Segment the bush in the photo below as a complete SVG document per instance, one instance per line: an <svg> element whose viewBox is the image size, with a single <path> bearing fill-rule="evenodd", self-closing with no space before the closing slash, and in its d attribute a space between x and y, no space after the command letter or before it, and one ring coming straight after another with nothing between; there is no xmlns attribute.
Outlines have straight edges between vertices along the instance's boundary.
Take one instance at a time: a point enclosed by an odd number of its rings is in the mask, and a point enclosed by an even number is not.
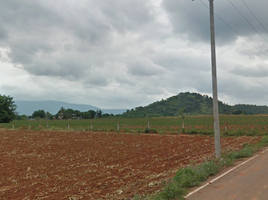
<svg viewBox="0 0 268 200"><path fill-rule="evenodd" d="M196 166L192 166L188 168L184 168L179 170L176 174L174 178L183 188L193 187L198 185L202 182L206 180L209 176L214 175L220 170L220 167L215 161L211 160L213 161L206 162L200 165Z"/></svg>
<svg viewBox="0 0 268 200"><path fill-rule="evenodd" d="M180 199L184 199L183 196L184 195L186 194L187 190L181 187L176 181L173 181L169 183L168 184L163 191L159 193L159 195L154 199L157 200L163 200Z"/></svg>
<svg viewBox="0 0 268 200"><path fill-rule="evenodd" d="M231 152L230 154L231 158L232 156L234 160L236 159L250 157L254 152L254 150L251 146L247 146L245 147L241 150L237 152Z"/></svg>
<svg viewBox="0 0 268 200"><path fill-rule="evenodd" d="M153 129L146 127L144 131L144 133L157 133L157 130L155 129Z"/></svg>

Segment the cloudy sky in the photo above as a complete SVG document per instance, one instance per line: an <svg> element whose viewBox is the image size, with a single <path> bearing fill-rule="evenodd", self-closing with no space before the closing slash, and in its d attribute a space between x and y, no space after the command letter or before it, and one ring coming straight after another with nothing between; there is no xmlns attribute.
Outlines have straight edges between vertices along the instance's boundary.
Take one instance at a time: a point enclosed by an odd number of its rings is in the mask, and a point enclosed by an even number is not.
<svg viewBox="0 0 268 200"><path fill-rule="evenodd" d="M211 95L212 91L210 46L209 17L208 0L134 0L15 0L5 0L0 2L0 95L11 95L15 100L55 100L81 104L88 104L102 108L130 108L147 105L155 101L167 98L182 92L195 92ZM268 1L260 0L215 0L214 5L217 16L215 19L218 85L218 95L220 100L231 105L242 103L262 105L268 105Z"/></svg>

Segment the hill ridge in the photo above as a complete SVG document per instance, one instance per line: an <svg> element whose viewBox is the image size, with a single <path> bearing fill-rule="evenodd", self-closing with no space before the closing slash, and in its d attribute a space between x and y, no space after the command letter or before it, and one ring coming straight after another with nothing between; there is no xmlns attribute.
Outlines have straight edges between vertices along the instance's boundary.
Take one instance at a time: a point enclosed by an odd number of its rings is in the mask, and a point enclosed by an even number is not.
<svg viewBox="0 0 268 200"><path fill-rule="evenodd" d="M19 101L15 101L15 103L18 107L17 106L17 111L19 115L24 115L22 114L29 115L27 116L32 115L34 111L40 110L44 110L54 115L59 111L61 107L65 107L63 108L68 109L78 110L82 112L85 111L92 110L96 111L97 110L102 110L103 113L107 113L111 114L112 113L116 115L117 114L121 114L127 110L125 109L104 109L96 107L91 105L83 104L75 104L62 101L45 100L41 101L33 101L21 100L17 100Z"/></svg>
<svg viewBox="0 0 268 200"><path fill-rule="evenodd" d="M134 109L128 110L122 114L125 117L150 117L171 116L180 116L180 110L185 109L187 115L213 115L213 99L207 95L203 95L196 93L184 92L174 96L170 97L165 100L157 101L148 105L143 107L141 106L137 107ZM232 106L225 103L219 100L218 102L219 112L221 114L268 114L268 106L260 106L245 104L239 104Z"/></svg>

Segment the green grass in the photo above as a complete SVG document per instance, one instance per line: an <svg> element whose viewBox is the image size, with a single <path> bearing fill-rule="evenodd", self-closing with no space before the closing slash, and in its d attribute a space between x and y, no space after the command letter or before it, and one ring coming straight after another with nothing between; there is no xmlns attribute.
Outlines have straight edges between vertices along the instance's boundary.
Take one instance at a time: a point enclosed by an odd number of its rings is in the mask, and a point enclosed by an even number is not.
<svg viewBox="0 0 268 200"><path fill-rule="evenodd" d="M186 168L179 169L174 178L168 182L161 192L155 195L143 196L136 195L134 199L145 200L149 199L160 200L166 200L183 199L187 192L188 188L200 185L203 182L207 180L209 176L215 175L221 170L225 167L233 165L235 160L243 158L252 156L254 152L258 151L263 147L268 145L268 136L262 138L261 142L254 145L249 145L245 144L244 148L242 150L235 152L231 152L222 156L222 158L208 161L196 166L192 165Z"/></svg>
<svg viewBox="0 0 268 200"><path fill-rule="evenodd" d="M213 116L187 116L184 120L185 128L182 128L182 121L181 117L169 117L147 118L107 118L87 120L45 120L13 121L15 129L29 129L29 123L31 123L31 129L34 130L47 129L47 123L49 123L49 129L54 130L68 130L68 121L70 124L70 131L90 131L92 122L94 132L95 131L99 131L112 132L117 131L117 123L119 123L121 132L143 133L149 122L150 124L150 129L160 134L167 133L171 134L175 133L175 134L179 133L194 134L213 135ZM222 136L237 136L246 135L250 136L263 135L267 135L268 131L268 116L264 115L249 115L245 116L243 115L239 116L235 115L220 115L220 131ZM12 123L0 124L0 128L12 129ZM225 133L225 121L227 124L227 130Z"/></svg>

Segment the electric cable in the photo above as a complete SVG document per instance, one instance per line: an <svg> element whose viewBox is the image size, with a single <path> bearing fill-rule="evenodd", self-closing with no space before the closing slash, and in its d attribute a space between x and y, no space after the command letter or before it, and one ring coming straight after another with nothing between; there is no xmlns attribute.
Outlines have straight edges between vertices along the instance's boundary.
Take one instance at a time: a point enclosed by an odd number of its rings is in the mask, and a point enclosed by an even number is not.
<svg viewBox="0 0 268 200"><path fill-rule="evenodd" d="M247 22L262 38L268 43L268 39L267 41L260 33L247 19L239 10L230 0L228 0L231 4L237 11Z"/></svg>
<svg viewBox="0 0 268 200"><path fill-rule="evenodd" d="M214 12L214 15L220 20L234 32L240 37L253 47L263 54L267 56L268 56L268 54L263 51L254 45L245 38L240 34L226 22L219 16ZM201 2L205 7L209 9L209 7L201 0L200 0L200 4Z"/></svg>
<svg viewBox="0 0 268 200"><path fill-rule="evenodd" d="M244 3L244 4L248 9L254 17L259 23L268 34L268 31L260 21L249 7L244 1L244 0L241 1Z"/></svg>

